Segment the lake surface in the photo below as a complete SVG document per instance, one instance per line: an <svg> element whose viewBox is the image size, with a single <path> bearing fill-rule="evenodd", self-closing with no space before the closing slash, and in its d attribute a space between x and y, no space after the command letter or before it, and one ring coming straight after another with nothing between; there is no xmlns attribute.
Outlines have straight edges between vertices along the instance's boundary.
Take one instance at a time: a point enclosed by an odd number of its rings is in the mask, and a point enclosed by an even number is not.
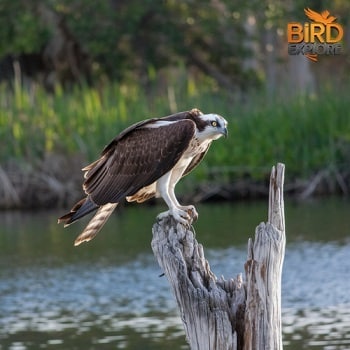
<svg viewBox="0 0 350 350"><path fill-rule="evenodd" d="M151 227L158 212L165 210L164 206L148 206L142 205L123 208L114 216L92 242L73 248L73 242L85 223L77 223L66 229L56 224L57 218L65 211L45 212L0 212L0 349L22 350L59 349L189 349L186 343L181 321L165 277L159 277L162 272L154 259L150 245L151 239ZM283 274L282 311L284 349L350 349L350 201L336 197L302 203L286 200L285 206L287 234L287 243ZM255 227L262 221L266 221L268 201L209 204L198 205L199 220L195 225L197 240L203 244L212 269L217 276L234 277L245 269L247 239L254 235Z"/></svg>

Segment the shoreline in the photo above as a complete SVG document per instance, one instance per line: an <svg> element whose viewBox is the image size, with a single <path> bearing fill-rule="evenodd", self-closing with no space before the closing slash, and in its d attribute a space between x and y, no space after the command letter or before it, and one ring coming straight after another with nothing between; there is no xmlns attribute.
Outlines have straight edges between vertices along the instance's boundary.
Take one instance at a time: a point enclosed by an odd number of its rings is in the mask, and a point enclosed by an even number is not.
<svg viewBox="0 0 350 350"><path fill-rule="evenodd" d="M82 188L83 174L80 170L88 162L80 155L64 156L56 155L47 157L43 161L38 161L34 164L22 161L10 161L0 166L0 210L23 209L41 209L66 208L71 206L84 195ZM178 196L182 201L196 203L210 201L230 201L264 199L268 197L269 179L255 180L247 176L241 177L230 176L230 180L220 180L220 173L215 179L198 181L187 177L182 180L183 185L179 185L177 189ZM350 196L350 172L343 173L330 169L322 169L308 179L295 178L291 179L286 176L285 183L285 194L300 200L305 200L312 197L332 195Z"/></svg>

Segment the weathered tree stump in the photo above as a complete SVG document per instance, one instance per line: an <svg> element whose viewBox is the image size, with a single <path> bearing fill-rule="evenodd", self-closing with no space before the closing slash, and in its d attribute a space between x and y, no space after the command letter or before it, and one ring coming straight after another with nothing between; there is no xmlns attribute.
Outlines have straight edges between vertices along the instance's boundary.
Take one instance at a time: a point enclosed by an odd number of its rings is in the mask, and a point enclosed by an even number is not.
<svg viewBox="0 0 350 350"><path fill-rule="evenodd" d="M281 281L285 244L284 206L283 197L284 164L279 164L271 170L268 223L261 223L256 229L255 240L248 240L248 258L245 264L246 278L244 282L241 274L226 281L223 277L218 278L212 273L208 261L204 258L203 246L197 242L192 231L177 222L170 216L161 220L154 224L152 246L153 251L170 284L178 305L188 341L192 350L197 349L203 350L242 349L247 350L272 349L282 349L281 322Z"/></svg>

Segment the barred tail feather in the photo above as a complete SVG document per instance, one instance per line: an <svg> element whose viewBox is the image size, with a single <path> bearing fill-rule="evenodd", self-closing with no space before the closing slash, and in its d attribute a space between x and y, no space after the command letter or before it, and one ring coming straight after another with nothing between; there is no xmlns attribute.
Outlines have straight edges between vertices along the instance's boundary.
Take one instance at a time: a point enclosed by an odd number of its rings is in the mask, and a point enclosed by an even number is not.
<svg viewBox="0 0 350 350"><path fill-rule="evenodd" d="M87 242L93 239L97 234L103 226L116 207L117 207L118 203L109 203L100 207L94 216L90 221L84 230L76 239L74 243L75 247L79 245L83 242Z"/></svg>

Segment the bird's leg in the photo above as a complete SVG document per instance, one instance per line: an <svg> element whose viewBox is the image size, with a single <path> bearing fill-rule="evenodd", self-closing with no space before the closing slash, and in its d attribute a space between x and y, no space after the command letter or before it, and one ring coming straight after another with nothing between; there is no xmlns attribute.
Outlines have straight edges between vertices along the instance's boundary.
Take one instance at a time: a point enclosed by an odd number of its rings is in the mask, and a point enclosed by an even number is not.
<svg viewBox="0 0 350 350"><path fill-rule="evenodd" d="M187 226L191 220L190 216L186 210L181 208L181 207L176 199L174 192L174 186L169 186L171 174L170 172L161 177L157 182L157 190L168 206L169 210L165 212L161 213L157 216L158 219L162 219L170 214L177 221Z"/></svg>
<svg viewBox="0 0 350 350"><path fill-rule="evenodd" d="M186 205L188 206L180 205L175 195L175 185L171 185L171 183L168 189L168 193L173 203L175 203L176 207L183 211L185 211L188 215L190 220L192 220L196 221L198 218L198 213L196 209L193 205ZM178 181L174 181L173 184L174 184Z"/></svg>
<svg viewBox="0 0 350 350"><path fill-rule="evenodd" d="M173 203L175 203L176 207L181 210L186 212L188 215L190 220L192 220L196 221L198 218L198 213L196 209L193 205L189 205L185 206L184 205L180 205L175 195L175 186L171 186L170 184L168 191L168 193Z"/></svg>

